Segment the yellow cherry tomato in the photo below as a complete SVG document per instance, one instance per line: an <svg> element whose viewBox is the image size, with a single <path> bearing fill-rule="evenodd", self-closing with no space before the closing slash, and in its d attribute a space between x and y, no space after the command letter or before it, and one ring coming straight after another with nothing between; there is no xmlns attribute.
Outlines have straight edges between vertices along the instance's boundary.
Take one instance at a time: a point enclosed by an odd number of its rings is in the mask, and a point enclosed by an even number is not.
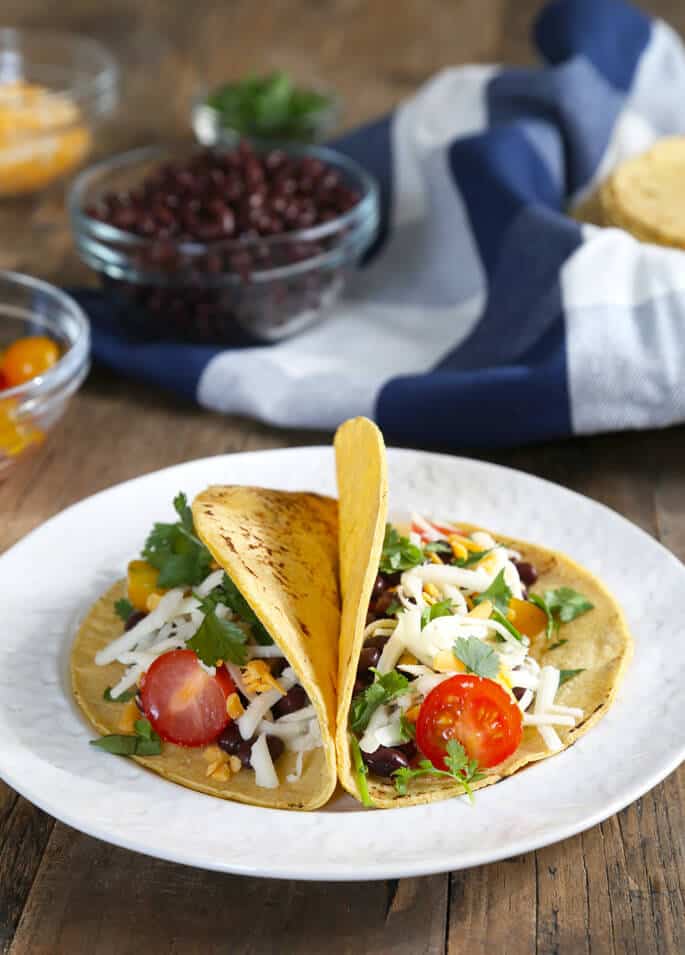
<svg viewBox="0 0 685 955"><path fill-rule="evenodd" d="M147 603L149 597L154 594L160 594L164 592L157 589L157 582L159 575L159 570L144 560L132 560L128 566L127 581L128 597L136 610L145 612L149 609Z"/></svg>
<svg viewBox="0 0 685 955"><path fill-rule="evenodd" d="M58 345L48 337L42 336L30 336L17 340L7 348L2 357L2 364L1 368L6 387L14 387L24 383L44 373L58 361L60 354Z"/></svg>
<svg viewBox="0 0 685 955"><path fill-rule="evenodd" d="M547 616L543 610L533 603L512 597L509 602L509 609L508 618L521 633L532 638L544 630L547 623Z"/></svg>

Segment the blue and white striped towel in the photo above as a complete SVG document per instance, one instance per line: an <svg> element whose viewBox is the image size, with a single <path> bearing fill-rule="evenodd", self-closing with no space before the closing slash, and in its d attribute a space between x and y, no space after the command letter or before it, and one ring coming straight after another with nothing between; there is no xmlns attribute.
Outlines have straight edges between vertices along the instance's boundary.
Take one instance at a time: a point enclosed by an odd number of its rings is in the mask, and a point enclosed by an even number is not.
<svg viewBox="0 0 685 955"><path fill-rule="evenodd" d="M471 66L443 71L390 114L335 143L374 172L382 186L382 230L373 255L351 282L345 298L327 321L292 339L274 345L228 350L206 346L130 343L97 317L107 313L107 300L88 292L81 298L94 319L94 356L109 366L184 393L210 409L247 414L279 425L332 429L347 417L362 413L374 417L390 439L407 444L454 446L509 445L574 434L669 425L685 417L685 253L640 243L622 231L578 224L564 213L568 205L587 196L616 162L646 148L659 136L685 131L685 50L675 31L618 0L556 0L542 12L533 35L546 65L530 68Z"/></svg>

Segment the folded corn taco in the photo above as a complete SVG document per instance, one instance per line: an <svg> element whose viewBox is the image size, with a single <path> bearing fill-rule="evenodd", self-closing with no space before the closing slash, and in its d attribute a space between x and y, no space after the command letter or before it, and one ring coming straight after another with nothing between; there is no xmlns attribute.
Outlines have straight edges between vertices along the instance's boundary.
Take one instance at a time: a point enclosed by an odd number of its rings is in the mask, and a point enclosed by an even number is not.
<svg viewBox="0 0 685 955"><path fill-rule="evenodd" d="M621 610L601 582L565 555L466 524L413 514L407 524L389 525L385 452L381 434L371 421L361 418L345 422L335 437L339 497L340 577L343 604L338 675L339 688L336 743L339 778L344 788L365 804L382 808L425 803L475 791L569 746L608 711L633 647Z"/></svg>
<svg viewBox="0 0 685 955"><path fill-rule="evenodd" d="M191 509L182 493L174 501L178 520L154 525L140 559L129 563L127 579L115 585L95 604L79 630L71 654L72 687L76 701L101 737L92 743L110 753L129 756L169 780L210 795L273 808L314 809L327 802L336 785L334 731L339 604L337 577L337 506L334 500L316 495L240 487L211 487L196 498Z"/></svg>

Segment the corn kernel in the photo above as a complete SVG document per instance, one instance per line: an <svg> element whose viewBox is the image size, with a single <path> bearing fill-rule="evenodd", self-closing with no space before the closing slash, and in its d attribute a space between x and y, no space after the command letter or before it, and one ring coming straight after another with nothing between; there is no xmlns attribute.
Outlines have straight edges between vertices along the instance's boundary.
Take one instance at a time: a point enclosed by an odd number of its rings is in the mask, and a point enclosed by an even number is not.
<svg viewBox="0 0 685 955"><path fill-rule="evenodd" d="M151 593L146 600L146 608L148 612L154 611L158 605L161 599L160 595L157 593Z"/></svg>
<svg viewBox="0 0 685 955"><path fill-rule="evenodd" d="M443 563L440 557L437 553L433 551L429 551L428 554L429 559L432 563L442 565Z"/></svg>
<svg viewBox="0 0 685 955"><path fill-rule="evenodd" d="M420 711L420 704L416 704L408 709L405 713L405 718L411 722L416 722Z"/></svg>
<svg viewBox="0 0 685 955"><path fill-rule="evenodd" d="M451 672L465 672L465 668L462 662L456 658L451 650L442 650L434 657L433 664L433 669L438 672L444 673Z"/></svg>
<svg viewBox="0 0 685 955"><path fill-rule="evenodd" d="M450 544L454 557L458 560L464 560L468 557L468 552L465 546L456 540L450 539Z"/></svg>
<svg viewBox="0 0 685 955"><path fill-rule="evenodd" d="M232 755L229 759L228 764L232 773L235 774L239 772L242 768L242 762L238 756Z"/></svg>
<svg viewBox="0 0 685 955"><path fill-rule="evenodd" d="M241 671L247 692L262 693L272 689L277 689L283 695L285 695L285 691L281 685L272 674L268 664L263 660L251 660Z"/></svg>
<svg viewBox="0 0 685 955"><path fill-rule="evenodd" d="M490 600L486 599L472 608L467 615L471 618L476 619L489 619L492 613L493 605Z"/></svg>
<svg viewBox="0 0 685 955"><path fill-rule="evenodd" d="M231 777L231 772L228 764L225 763L218 766L211 775L213 780L220 782L227 782Z"/></svg>
<svg viewBox="0 0 685 955"><path fill-rule="evenodd" d="M215 744L209 744L203 751L203 756L207 762L212 763L219 762L224 752Z"/></svg>
<svg viewBox="0 0 685 955"><path fill-rule="evenodd" d="M468 537L460 534L454 534L449 536L448 541L452 547L457 544L462 546L466 551L470 551L475 553L480 552L482 548Z"/></svg>
<svg viewBox="0 0 685 955"><path fill-rule="evenodd" d="M135 729L135 723L140 717L140 713L134 700L130 700L124 705L118 726L119 730L124 733L133 733Z"/></svg>
<svg viewBox="0 0 685 955"><path fill-rule="evenodd" d="M418 662L417 658L412 654L406 651L405 651L398 660L398 664L403 665L416 665Z"/></svg>
<svg viewBox="0 0 685 955"><path fill-rule="evenodd" d="M429 582L424 585L424 593L427 593L436 598L439 598L441 595L439 590L434 584Z"/></svg>
<svg viewBox="0 0 685 955"><path fill-rule="evenodd" d="M235 720L239 718L244 712L244 708L237 693L233 692L226 698L226 711L228 716Z"/></svg>
<svg viewBox="0 0 685 955"><path fill-rule="evenodd" d="M488 573L493 573L496 569L496 561L497 559L495 554L490 554L478 563L478 567L484 569Z"/></svg>

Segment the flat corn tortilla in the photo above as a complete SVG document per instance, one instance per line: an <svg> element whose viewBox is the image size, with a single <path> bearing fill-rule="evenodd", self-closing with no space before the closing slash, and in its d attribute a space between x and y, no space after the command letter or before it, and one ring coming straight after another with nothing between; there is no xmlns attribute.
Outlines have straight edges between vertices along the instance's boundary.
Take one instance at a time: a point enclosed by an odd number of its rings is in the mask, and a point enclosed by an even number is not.
<svg viewBox="0 0 685 955"><path fill-rule="evenodd" d="M275 763L281 785L274 790L257 787L253 770L244 769L223 783L207 776L208 764L201 748L185 748L164 741L161 756L130 757L170 781L212 796L270 808L313 810L327 802L337 785L333 731L335 711L337 649L340 616L337 580L337 506L334 500L313 494L284 492L245 487L212 487L197 497L192 506L196 531L219 565L225 569L289 661L316 711L321 728L322 746L305 754L301 779L289 783L285 777L295 771L296 753L286 751ZM71 673L74 698L90 722L101 734L120 733L124 705L105 701L104 690L118 681L124 671L123 664L95 665L95 655L122 632L123 624L114 611L114 601L126 595L126 582L118 582L95 604L79 629L71 654Z"/></svg>
<svg viewBox="0 0 685 955"><path fill-rule="evenodd" d="M348 729L349 711L371 594L380 560L387 514L388 493L384 443L380 432L371 421L359 418L345 423L336 434L335 443L339 496L339 516L342 610L339 668L339 689L336 746L340 784L357 799L361 799L351 759ZM531 654L542 665L549 664L561 669L584 669L560 687L554 702L583 709L584 717L574 728L556 727L565 749L601 719L612 703L632 653L632 642L620 607L599 580L568 557L539 546L493 533L495 539L520 552L523 560L535 564L539 577L535 592L567 585L582 593L595 605L592 611L563 626L562 639L568 641L556 649L550 649L556 641L547 641L543 634L531 642ZM393 783L368 775L368 790L375 807L386 808L423 804L456 796L465 790L457 783L429 777L411 781L407 796L398 795ZM535 727L525 727L521 745L509 759L487 771L484 779L472 785L473 790L488 786L534 762L551 756ZM481 528L459 522L469 533Z"/></svg>

